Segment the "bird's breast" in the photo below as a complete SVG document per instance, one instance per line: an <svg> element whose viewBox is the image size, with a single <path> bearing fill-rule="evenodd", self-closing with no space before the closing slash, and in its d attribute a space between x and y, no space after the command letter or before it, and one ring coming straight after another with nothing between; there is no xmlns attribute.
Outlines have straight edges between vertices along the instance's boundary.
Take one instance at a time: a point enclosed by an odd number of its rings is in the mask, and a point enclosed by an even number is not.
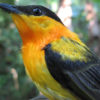
<svg viewBox="0 0 100 100"><path fill-rule="evenodd" d="M28 74L32 79L33 80L36 82L40 82L41 80L42 75L43 77L43 73L45 73L45 71L44 64L45 64L43 60L44 58L43 54L44 56L44 52L42 51L36 50L36 49L33 45L29 44L30 45L23 46L22 50L22 54L25 67Z"/></svg>
<svg viewBox="0 0 100 100"><path fill-rule="evenodd" d="M37 50L35 49L37 48L32 45L26 45L28 46L23 46L22 50L22 54L25 67L27 73L31 78L42 93L48 97L49 99L53 100L65 100L65 98L73 98L73 99L70 100L77 100L75 99L74 98L74 97L69 91L69 90L62 88L62 86L54 79L50 73L46 64L45 57L45 52L42 50ZM57 98L61 98L59 99L57 99ZM56 98L56 99L53 99L55 98Z"/></svg>

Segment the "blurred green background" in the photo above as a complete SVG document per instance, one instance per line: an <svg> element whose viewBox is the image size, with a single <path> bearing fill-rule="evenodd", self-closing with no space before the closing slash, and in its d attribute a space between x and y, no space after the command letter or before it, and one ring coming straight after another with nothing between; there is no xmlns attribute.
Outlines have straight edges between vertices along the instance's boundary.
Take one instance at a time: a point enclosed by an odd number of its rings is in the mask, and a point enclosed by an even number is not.
<svg viewBox="0 0 100 100"><path fill-rule="evenodd" d="M22 42L17 30L14 24L13 23L10 15L0 10L0 100L28 100L38 95L39 93L35 86L32 82L28 77L25 72L25 71L21 55L21 46ZM71 18L72 22L73 31L77 33L84 42L88 44L89 38L91 37L89 34L89 28L88 30L89 22L91 20L87 20L87 16L85 10L86 3L87 3L91 2L93 5L93 9L94 9L96 13L96 17L98 18L98 26L100 22L100 15L99 11L100 7L100 0L70 0L72 4L71 3L72 14L73 14ZM0 0L0 3L7 3L17 5L26 5L30 4L41 5L45 6L49 8L55 12L59 12L59 9L61 5L61 0ZM97 35L97 38L94 37L94 43L92 45L89 45L92 50L96 53L97 53L96 48L98 48L98 42L100 38ZM95 42L96 39L97 40L98 38L98 41ZM67 12L66 13L67 15Z"/></svg>

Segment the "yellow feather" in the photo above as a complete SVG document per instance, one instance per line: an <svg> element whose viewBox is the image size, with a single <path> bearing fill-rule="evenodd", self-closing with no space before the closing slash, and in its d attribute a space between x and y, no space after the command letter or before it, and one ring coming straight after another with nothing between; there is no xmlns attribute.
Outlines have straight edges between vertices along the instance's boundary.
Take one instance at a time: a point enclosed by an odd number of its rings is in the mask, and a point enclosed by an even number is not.
<svg viewBox="0 0 100 100"><path fill-rule="evenodd" d="M49 43L50 43L59 39L63 36L64 36L73 40L75 40L81 44L82 45L84 45L80 40L76 34L70 31L64 26L60 23L54 20L49 17L45 16L38 16L40 17L32 16L22 15L12 14L13 19L19 31L23 41L22 54L26 71L31 78L42 93L46 96L51 100L78 100L78 97L77 97L68 90L63 88L52 76L48 70L45 59L45 56L43 48ZM58 47L62 54L65 53L70 55L70 58L75 59L73 58L74 54L71 54L70 47L68 51L63 52L59 47L55 46L57 43L55 42L51 45L53 45L57 48L51 48L55 50L57 49ZM57 41L60 46L65 44L63 41ZM69 41L69 43L65 45L68 45L66 46L72 45ZM20 22L23 26L21 26L19 24ZM71 48L74 49L74 48L75 47ZM79 54L75 55L78 56L78 55ZM64 47L63 49L65 49Z"/></svg>
<svg viewBox="0 0 100 100"><path fill-rule="evenodd" d="M69 90L62 88L62 86L55 80L54 79L49 72L46 65L45 59L44 52L43 50L39 50L38 48L34 48L36 47L32 44L28 44L24 46L23 45L22 51L24 63L28 74L32 79L41 92L45 95L51 100L64 100L68 99L73 100L79 100L75 98L77 97L73 95Z"/></svg>
<svg viewBox="0 0 100 100"><path fill-rule="evenodd" d="M87 62L88 60L86 56L85 55L87 54L87 50L88 48L84 45L81 44L81 43L71 40L68 38L63 37L65 38L61 39L60 39L51 43L52 47L51 47L53 51L57 52L62 55L62 58L63 60L70 59L73 61L78 61L76 60Z"/></svg>

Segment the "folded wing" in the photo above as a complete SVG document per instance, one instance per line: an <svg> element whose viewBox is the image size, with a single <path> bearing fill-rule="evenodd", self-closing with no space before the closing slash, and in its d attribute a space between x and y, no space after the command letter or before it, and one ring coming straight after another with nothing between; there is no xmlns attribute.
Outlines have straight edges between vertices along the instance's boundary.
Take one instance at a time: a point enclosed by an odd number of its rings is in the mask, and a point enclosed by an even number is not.
<svg viewBox="0 0 100 100"><path fill-rule="evenodd" d="M60 40L55 41L48 45L44 48L45 52L45 57L47 64L49 70L54 79L59 82L62 86L63 88L67 88L68 89L73 93L78 96L83 100L100 100L100 62L98 58L84 45L82 45L78 43L77 42L70 39L65 38L61 38Z"/></svg>

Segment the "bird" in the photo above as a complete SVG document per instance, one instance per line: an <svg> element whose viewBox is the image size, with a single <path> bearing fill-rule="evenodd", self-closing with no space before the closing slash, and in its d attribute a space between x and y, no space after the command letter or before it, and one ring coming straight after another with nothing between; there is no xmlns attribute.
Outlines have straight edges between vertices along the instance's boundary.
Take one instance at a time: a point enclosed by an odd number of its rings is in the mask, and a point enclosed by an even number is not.
<svg viewBox="0 0 100 100"><path fill-rule="evenodd" d="M25 66L26 72L28 75L33 81L39 90L50 100L100 100L100 61L99 57L95 56L97 55L91 51L80 39L76 33L72 32L66 27L64 25L60 18L53 12L47 8L43 6L37 5L32 5L20 6L12 5L4 3L0 3L0 8L5 11L7 12L11 15L14 22L18 30L22 40L22 53L23 61Z"/></svg>

